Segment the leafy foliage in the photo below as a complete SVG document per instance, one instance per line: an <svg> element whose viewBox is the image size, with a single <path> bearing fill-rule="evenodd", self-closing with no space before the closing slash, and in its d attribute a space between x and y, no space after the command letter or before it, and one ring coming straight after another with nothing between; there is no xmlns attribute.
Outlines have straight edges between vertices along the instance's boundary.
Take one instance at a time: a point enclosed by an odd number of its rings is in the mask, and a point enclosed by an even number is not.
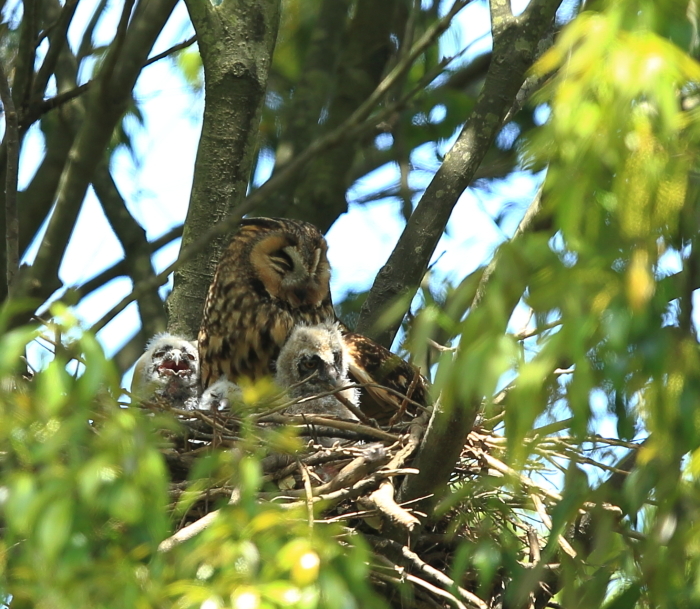
<svg viewBox="0 0 700 609"><path fill-rule="evenodd" d="M38 335L34 328L20 328L4 335L0 344L3 385L0 406L2 556L0 588L13 606L87 607L92 606L160 606L170 602L182 607L383 607L366 582L368 551L360 539L351 539L338 527L310 529L303 510L285 510L273 503L259 504L255 496L263 483L257 453L215 451L206 458L217 465L194 468L205 476L226 475L227 482L237 487L241 498L236 505L222 507L220 517L199 537L166 552L157 550L181 516L168 497L169 475L161 450L167 445L162 430L176 430L175 420L164 414L154 416L142 409L120 405L118 376L93 336L80 333L65 311L60 317L69 320L50 329L74 337L68 344L60 345L55 358L29 382L15 377L13 367L25 345Z"/></svg>
<svg viewBox="0 0 700 609"><path fill-rule="evenodd" d="M56 354L30 383L19 378L16 362L38 330L19 327L0 337L1 589L14 606L321 607L372 607L467 602L477 606L544 606L552 600L565 607L691 607L699 603L700 356L694 300L700 281L698 261L700 112L696 2L608 1L592 2L562 29L531 72L532 80L542 83L529 105L512 116L511 135L493 146L482 169L486 177L518 170L545 173L542 189L517 235L498 249L491 266L438 290L426 280L403 346L433 379L439 413L424 448L421 477L456 447L458 462L409 545L425 563L407 563L379 550L378 533L359 523L373 551L360 534L337 524L309 526L307 512L257 500L266 483L261 473L261 448L251 424L236 450L215 449L192 469L191 484L175 499L163 454L178 426L170 417L120 405L118 374L92 335L80 332L66 310L55 307L55 334L73 338L54 341ZM434 44L424 50L374 110L340 166L325 213L334 219L344 210L349 183L388 163L395 163L405 183L413 173L412 154L427 141L433 148L453 136L473 107L484 76L476 58L446 70ZM287 2L263 114L257 161L280 153L295 128L297 153L351 113L331 115L347 84L335 69L347 59L339 47L319 62L323 78L308 68L324 2ZM392 43L376 73L387 72L442 13L437 2L411 12L401 2L384 33ZM239 500L218 505L220 515L203 532L169 550L158 550L196 501L204 500L214 481L237 489ZM22 240L26 247L51 206L71 145L62 140L56 113L41 118L51 153L63 157L43 193L46 205ZM2 31L2 50L16 67L27 57L16 15ZM195 91L203 88L199 54L185 50L177 60L184 77ZM410 218L414 193L398 183L357 201L366 205L386 195L401 199ZM343 49L350 48L352 20L364 3L346 3L341 13ZM425 564L451 578L420 596ZM353 294L338 310L353 323L366 294ZM131 141L122 121L106 139L107 152ZM303 92L314 98L300 126L295 106ZM300 173L279 199L289 201L309 178ZM477 420L465 444L454 421ZM382 542L406 543L406 531L388 531ZM402 316L412 293L395 308ZM132 121L141 120L140 108L132 107ZM380 113L401 99L388 117Z"/></svg>

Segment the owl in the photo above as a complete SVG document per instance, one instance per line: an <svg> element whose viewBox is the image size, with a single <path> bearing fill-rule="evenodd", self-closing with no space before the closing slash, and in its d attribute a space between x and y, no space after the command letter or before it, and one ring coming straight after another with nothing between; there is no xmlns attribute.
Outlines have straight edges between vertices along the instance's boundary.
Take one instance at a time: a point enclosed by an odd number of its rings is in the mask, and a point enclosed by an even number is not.
<svg viewBox="0 0 700 609"><path fill-rule="evenodd" d="M154 336L148 343L144 354L137 360L131 387L132 399L140 401L152 401L172 407L183 409L193 409L198 407L199 381L199 358L196 343L167 333L162 333Z"/></svg>
<svg viewBox="0 0 700 609"><path fill-rule="evenodd" d="M349 384L348 374L348 354L338 324L329 322L313 326L299 325L295 327L281 351L276 363L276 382L287 390L288 395L293 398L301 398L313 396ZM285 410L286 414L325 414L347 419L358 420L333 394L293 405ZM354 405L358 405L358 393L356 388L349 388L338 392Z"/></svg>
<svg viewBox="0 0 700 609"><path fill-rule="evenodd" d="M360 397L360 409L369 417L384 425L395 422L403 417L404 413L414 417L418 412L417 405L428 406L428 381L417 368L368 337L352 332L344 332L343 338L348 354L348 374L352 382L364 385Z"/></svg>
<svg viewBox="0 0 700 609"><path fill-rule="evenodd" d="M244 220L223 254L208 292L198 338L202 386L204 390L223 377L236 384L242 377L254 380L274 373L274 363L293 328L300 323L309 326L337 322L330 294L330 267L327 257L327 243L318 229L306 222L284 219L252 218ZM369 338L349 332L341 325L339 329L347 349L348 374L351 380L370 385L362 392L360 406L366 414L381 423L388 423L407 403L402 396L409 394L413 401L424 404L426 397L426 381L414 367ZM376 385L385 385L394 391L388 391ZM415 408L409 404L407 410L415 412Z"/></svg>
<svg viewBox="0 0 700 609"><path fill-rule="evenodd" d="M217 268L205 302L202 322L199 333L199 352L201 367L201 383L204 390L222 377L236 383L242 376L254 380L273 373L273 364L292 329L298 323L317 324L335 318L329 287L330 267L327 257L327 244L321 233L311 224L287 219L251 218L242 221L241 226L224 252Z"/></svg>
<svg viewBox="0 0 700 609"><path fill-rule="evenodd" d="M240 387L224 378L220 378L209 386L203 393L200 399L198 408L202 410L218 411L227 410L231 408L232 403L243 401L243 395Z"/></svg>

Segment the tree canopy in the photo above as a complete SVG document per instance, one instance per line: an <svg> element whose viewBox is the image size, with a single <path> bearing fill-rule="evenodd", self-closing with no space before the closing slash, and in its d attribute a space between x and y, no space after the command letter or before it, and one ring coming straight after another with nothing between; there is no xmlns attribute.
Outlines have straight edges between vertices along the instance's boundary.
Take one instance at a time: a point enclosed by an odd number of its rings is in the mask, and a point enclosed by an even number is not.
<svg viewBox="0 0 700 609"><path fill-rule="evenodd" d="M175 0L126 0L118 6L108 44L95 43L95 30L111 12L106 0L0 2L0 94L5 118L0 163L2 209L0 381L0 586L9 607L433 607L689 607L699 602L698 566L700 354L694 298L700 285L698 157L700 133L697 1L601 0L584 3L534 0L519 8L504 0L411 2L407 0L186 0L189 19L163 53L152 50L178 16ZM193 339L220 251L244 215L296 217L327 231L352 203L368 207L387 199L399 202L404 229L369 291L335 303L347 325L411 360L431 382L431 403L410 425L381 428L357 424L347 437L366 441L337 456L343 469L317 485L310 474L325 471L319 455L303 451L305 422L270 428L277 397L268 383L243 388L243 405L230 420L129 405L119 384L150 336L165 329ZM172 60L186 82L204 95L204 114L185 224L150 242L115 180L114 154L133 142L129 121L143 116L136 88L145 66ZM467 190L485 195L518 173L540 187L527 210L499 209L493 223L517 222L517 228L477 270L437 282L429 270L456 206ZM90 188L124 251L123 260L80 285L62 286L58 272ZM463 12L478 4L489 11L492 46L481 53L443 54L445 37L469 26ZM81 327L74 308L117 276L131 278L133 291L92 327ZM131 302L137 302L141 329L110 359L95 336ZM362 200L352 200L352 186L382 167L392 167L395 182L372 184ZM154 253L182 235L179 259L161 272L154 263ZM40 369L28 371L24 352L39 343L51 352ZM26 145L31 132L44 138L40 161L27 159ZM435 159L426 179L415 159L428 148ZM18 169L37 167L18 190ZM369 442L384 442L374 455L366 451ZM175 277L166 300L159 288Z"/></svg>

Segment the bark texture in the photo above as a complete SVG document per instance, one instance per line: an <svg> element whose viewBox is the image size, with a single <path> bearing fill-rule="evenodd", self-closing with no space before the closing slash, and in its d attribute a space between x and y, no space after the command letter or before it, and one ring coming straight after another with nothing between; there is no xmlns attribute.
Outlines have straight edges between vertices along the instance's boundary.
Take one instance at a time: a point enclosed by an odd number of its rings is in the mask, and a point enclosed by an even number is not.
<svg viewBox="0 0 700 609"><path fill-rule="evenodd" d="M219 5L193 0L186 2L196 32L204 69L206 102L201 136L196 161L190 204L184 230L182 248L196 240L213 225L229 215L245 196L255 152L261 110L279 23L280 0L225 0ZM195 338L199 327L204 299L222 250L230 238L227 234L213 239L176 271L174 289L168 300L169 330L176 334Z"/></svg>

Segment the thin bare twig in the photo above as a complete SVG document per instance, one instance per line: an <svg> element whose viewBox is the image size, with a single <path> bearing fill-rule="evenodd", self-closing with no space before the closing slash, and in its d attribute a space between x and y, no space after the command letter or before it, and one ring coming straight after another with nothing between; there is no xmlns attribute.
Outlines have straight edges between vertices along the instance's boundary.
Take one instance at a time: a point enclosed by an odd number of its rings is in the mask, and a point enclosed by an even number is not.
<svg viewBox="0 0 700 609"><path fill-rule="evenodd" d="M297 460L298 467L301 472L304 485L305 496L306 496L307 513L309 528L312 529L314 524L313 505L313 494L310 476L309 474L308 467L304 464Z"/></svg>
<svg viewBox="0 0 700 609"><path fill-rule="evenodd" d="M178 43L174 45L168 49L150 58L145 62L144 67L148 66L167 57L176 52L184 49L192 45L197 40L197 36L195 35L182 42Z"/></svg>

